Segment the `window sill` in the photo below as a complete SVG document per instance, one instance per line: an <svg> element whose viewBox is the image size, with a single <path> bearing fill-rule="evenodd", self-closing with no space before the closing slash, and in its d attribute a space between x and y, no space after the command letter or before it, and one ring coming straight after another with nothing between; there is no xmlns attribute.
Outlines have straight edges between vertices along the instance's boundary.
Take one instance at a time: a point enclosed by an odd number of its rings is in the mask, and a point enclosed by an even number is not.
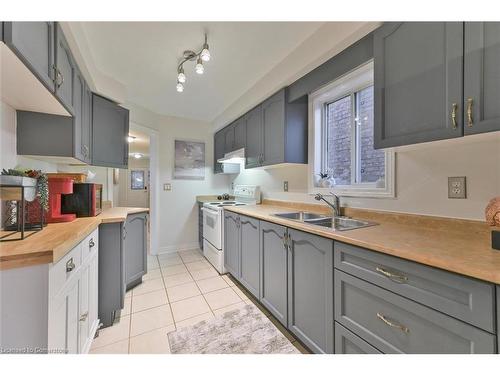
<svg viewBox="0 0 500 375"><path fill-rule="evenodd" d="M351 197L374 198L380 198L391 199L395 198L395 193L394 189L386 188L385 189L379 188L357 188L353 187L349 188L333 187L331 188L313 187L309 189L309 194L312 195L319 193L327 195L328 193L332 192L342 197Z"/></svg>

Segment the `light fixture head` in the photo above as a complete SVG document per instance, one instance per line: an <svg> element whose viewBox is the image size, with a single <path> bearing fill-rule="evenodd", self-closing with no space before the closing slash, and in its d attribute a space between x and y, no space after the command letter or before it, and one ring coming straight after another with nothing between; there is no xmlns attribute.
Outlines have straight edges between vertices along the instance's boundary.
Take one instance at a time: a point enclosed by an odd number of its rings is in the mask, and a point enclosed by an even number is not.
<svg viewBox="0 0 500 375"><path fill-rule="evenodd" d="M209 47L207 43L205 41L205 45L204 43L203 48L200 54L201 59L205 62L207 62L210 60L211 56L209 51Z"/></svg>
<svg viewBox="0 0 500 375"><path fill-rule="evenodd" d="M182 92L184 91L184 87L182 83L180 82L178 82L176 86L177 93L178 92Z"/></svg>
<svg viewBox="0 0 500 375"><path fill-rule="evenodd" d="M135 141L136 137L134 136L129 135L128 137L127 135L127 142L129 143L133 143Z"/></svg>
<svg viewBox="0 0 500 375"><path fill-rule="evenodd" d="M202 59L200 57L197 59L197 63L195 69L196 73L201 75L202 74L204 73L204 68Z"/></svg>
<svg viewBox="0 0 500 375"><path fill-rule="evenodd" d="M135 159L138 159L142 158L143 155L140 153L135 153L134 156Z"/></svg>
<svg viewBox="0 0 500 375"><path fill-rule="evenodd" d="M183 67L181 66L178 71L178 75L177 79L179 83L185 83L186 81L186 75L184 73Z"/></svg>

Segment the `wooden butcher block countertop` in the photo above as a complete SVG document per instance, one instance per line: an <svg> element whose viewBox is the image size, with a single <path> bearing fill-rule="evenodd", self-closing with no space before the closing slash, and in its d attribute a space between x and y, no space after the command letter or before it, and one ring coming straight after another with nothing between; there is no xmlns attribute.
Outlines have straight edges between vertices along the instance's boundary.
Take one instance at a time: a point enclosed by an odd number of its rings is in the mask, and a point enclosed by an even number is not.
<svg viewBox="0 0 500 375"><path fill-rule="evenodd" d="M124 222L129 214L144 212L148 212L149 208L137 208L116 207L106 209L99 215L95 217L76 218L73 222L48 224L42 231L33 234L23 240L3 242L0 243L0 269L7 269L39 264L50 263L56 262L60 259L100 225L104 223L113 223Z"/></svg>
<svg viewBox="0 0 500 375"><path fill-rule="evenodd" d="M225 210L245 215L336 240L442 269L493 283L500 284L500 251L491 248L491 228L485 223L477 221L452 219L415 215L381 212L348 208L344 209L344 214L351 217L377 222L379 225L346 231L334 231L330 229L276 217L271 214L304 210L315 212L326 213L330 212L327 207L314 204L294 204L288 205L284 202L274 201L264 201L262 205L252 206L228 206Z"/></svg>

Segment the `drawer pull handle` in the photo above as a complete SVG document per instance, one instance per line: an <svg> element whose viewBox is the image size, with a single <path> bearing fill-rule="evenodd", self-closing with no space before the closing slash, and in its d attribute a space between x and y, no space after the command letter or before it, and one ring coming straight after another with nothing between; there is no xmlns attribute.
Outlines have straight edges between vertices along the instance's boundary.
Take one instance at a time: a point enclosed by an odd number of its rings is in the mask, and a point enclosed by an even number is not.
<svg viewBox="0 0 500 375"><path fill-rule="evenodd" d="M73 271L75 268L76 267L73 261L73 258L72 258L66 262L66 271L67 273Z"/></svg>
<svg viewBox="0 0 500 375"><path fill-rule="evenodd" d="M377 318L378 318L384 322L387 325L391 327L399 329L405 333L409 333L409 329L403 325L393 322L380 313L377 313Z"/></svg>
<svg viewBox="0 0 500 375"><path fill-rule="evenodd" d="M85 322L88 316L88 312L87 312L83 314L82 314L79 320L79 321L83 322L84 320Z"/></svg>
<svg viewBox="0 0 500 375"><path fill-rule="evenodd" d="M91 248L95 246L95 243L93 239L92 238L89 242L89 248Z"/></svg>
<svg viewBox="0 0 500 375"><path fill-rule="evenodd" d="M393 281L400 282L404 282L408 281L408 277L404 275L396 274L388 271L380 267L376 267L376 271L387 277Z"/></svg>

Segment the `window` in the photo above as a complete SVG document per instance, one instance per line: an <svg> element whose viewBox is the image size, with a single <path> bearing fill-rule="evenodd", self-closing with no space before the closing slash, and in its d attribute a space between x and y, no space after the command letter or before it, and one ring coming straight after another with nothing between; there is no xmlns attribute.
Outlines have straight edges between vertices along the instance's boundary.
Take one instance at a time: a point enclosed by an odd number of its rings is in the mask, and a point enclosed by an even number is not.
<svg viewBox="0 0 500 375"><path fill-rule="evenodd" d="M313 193L325 188L325 184L330 189L347 196L394 196L393 165L393 152L374 149L374 99L373 76L373 63L368 63L316 92L310 96L311 114L311 157L313 161L310 180L310 189ZM320 173L329 175L326 183L319 177Z"/></svg>

